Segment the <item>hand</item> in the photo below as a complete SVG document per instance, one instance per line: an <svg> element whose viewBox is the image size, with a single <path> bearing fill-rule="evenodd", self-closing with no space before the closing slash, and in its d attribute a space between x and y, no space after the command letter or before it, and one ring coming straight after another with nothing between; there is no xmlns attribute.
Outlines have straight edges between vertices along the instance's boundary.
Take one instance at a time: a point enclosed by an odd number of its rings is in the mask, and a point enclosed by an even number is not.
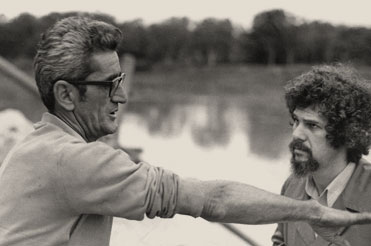
<svg viewBox="0 0 371 246"><path fill-rule="evenodd" d="M313 200L314 206L317 206L319 210L319 217L315 219L310 222L311 224L320 227L338 227L338 229L341 227L345 227L356 224L371 224L371 212L364 212L360 213L356 212L350 212L342 210L335 209L320 205L317 201Z"/></svg>
<svg viewBox="0 0 371 246"><path fill-rule="evenodd" d="M320 216L318 219L311 222L310 223L314 231L324 239L336 245L345 246L351 246L349 242L344 239L340 234L341 227L346 227L355 224L362 224L371 223L371 213L353 213L341 210L326 207L321 205L316 201L313 200L315 206L319 206Z"/></svg>

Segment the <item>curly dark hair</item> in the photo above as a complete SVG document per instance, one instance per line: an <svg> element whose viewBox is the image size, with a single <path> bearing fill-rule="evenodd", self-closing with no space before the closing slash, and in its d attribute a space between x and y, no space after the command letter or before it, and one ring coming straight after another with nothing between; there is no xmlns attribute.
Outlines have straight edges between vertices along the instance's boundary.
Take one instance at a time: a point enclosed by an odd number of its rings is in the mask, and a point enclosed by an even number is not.
<svg viewBox="0 0 371 246"><path fill-rule="evenodd" d="M292 114L296 108L318 107L320 114L326 118L328 122L326 126L327 139L332 147L337 148L345 146L347 150L347 157L348 161L358 163L362 156L368 154L371 143L371 84L359 76L352 67L338 64L332 66L328 65L317 66L312 68L312 70L295 78L288 83L285 88L285 95L286 103L290 113Z"/></svg>

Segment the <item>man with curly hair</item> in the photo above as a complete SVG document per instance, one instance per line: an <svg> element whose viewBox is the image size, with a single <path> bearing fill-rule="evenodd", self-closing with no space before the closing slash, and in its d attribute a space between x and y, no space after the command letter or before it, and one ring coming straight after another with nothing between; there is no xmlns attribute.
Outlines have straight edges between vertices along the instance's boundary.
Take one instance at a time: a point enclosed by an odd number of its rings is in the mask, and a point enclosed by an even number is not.
<svg viewBox="0 0 371 246"><path fill-rule="evenodd" d="M316 66L309 72L295 78L289 82L285 89L285 99L292 118L292 141L289 146L292 155L291 162L292 174L285 182L282 189L282 195L301 200L316 200L326 206L353 212L371 212L371 165L366 160L362 159L362 155L367 155L371 142L371 102L370 85L359 76L350 67L338 64L333 66ZM274 246L329 245L322 238L317 236L308 224L301 222L279 223L272 239ZM338 231L352 246L363 246L370 245L371 239L371 225L355 225L349 227L345 227Z"/></svg>

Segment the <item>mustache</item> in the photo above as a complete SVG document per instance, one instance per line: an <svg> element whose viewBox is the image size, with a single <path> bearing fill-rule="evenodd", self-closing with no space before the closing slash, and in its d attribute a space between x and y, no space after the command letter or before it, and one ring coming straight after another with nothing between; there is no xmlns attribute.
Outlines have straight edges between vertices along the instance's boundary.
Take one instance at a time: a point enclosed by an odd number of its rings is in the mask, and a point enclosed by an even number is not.
<svg viewBox="0 0 371 246"><path fill-rule="evenodd" d="M304 145L302 140L298 139L295 139L290 142L289 147L289 148L292 153L295 149L307 152L307 153L312 154L312 153L311 149L310 149Z"/></svg>

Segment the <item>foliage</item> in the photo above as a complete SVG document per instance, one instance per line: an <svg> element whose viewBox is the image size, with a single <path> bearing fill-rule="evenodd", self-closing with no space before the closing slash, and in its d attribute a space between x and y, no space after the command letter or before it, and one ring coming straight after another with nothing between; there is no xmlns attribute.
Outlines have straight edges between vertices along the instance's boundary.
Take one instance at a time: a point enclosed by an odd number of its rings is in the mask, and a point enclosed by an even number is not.
<svg viewBox="0 0 371 246"><path fill-rule="evenodd" d="M13 60L29 59L34 56L38 40L42 32L58 20L68 16L77 15L87 15L116 25L122 30L124 37L118 51L120 55L124 53L132 53L137 59L137 66L146 69L154 64L179 65L206 65L211 66L222 63L238 63L242 62L260 64L324 63L335 62L352 62L362 64L371 64L371 29L360 27L335 26L330 24L316 21L310 22L304 21L280 9L276 9L263 12L255 16L251 29L241 31L227 19L208 18L198 22L194 22L185 17L168 19L162 22L145 26L141 19L119 23L112 16L101 13L84 13L76 12L58 13L54 12L42 17L37 18L25 12L12 20L0 20L0 55Z"/></svg>
<svg viewBox="0 0 371 246"><path fill-rule="evenodd" d="M192 34L192 51L195 56L196 62L204 64L214 64L218 62L222 62L224 63L229 61L230 52L233 38L232 33L233 28L231 22L228 20L219 20L211 18L208 18L199 23L196 27Z"/></svg>
<svg viewBox="0 0 371 246"><path fill-rule="evenodd" d="M247 47L251 53L250 58L252 62L256 61L269 64L273 64L292 63L293 59L293 50L295 46L295 35L296 37L295 19L289 16L282 10L274 10L259 14L254 18L252 30L247 37L251 41L247 43Z"/></svg>
<svg viewBox="0 0 371 246"><path fill-rule="evenodd" d="M189 40L190 36L189 25L189 20L186 18L172 18L159 24L154 24L148 27L148 57L151 61L158 62L162 61L168 63L172 64L175 62L180 62L188 52Z"/></svg>

